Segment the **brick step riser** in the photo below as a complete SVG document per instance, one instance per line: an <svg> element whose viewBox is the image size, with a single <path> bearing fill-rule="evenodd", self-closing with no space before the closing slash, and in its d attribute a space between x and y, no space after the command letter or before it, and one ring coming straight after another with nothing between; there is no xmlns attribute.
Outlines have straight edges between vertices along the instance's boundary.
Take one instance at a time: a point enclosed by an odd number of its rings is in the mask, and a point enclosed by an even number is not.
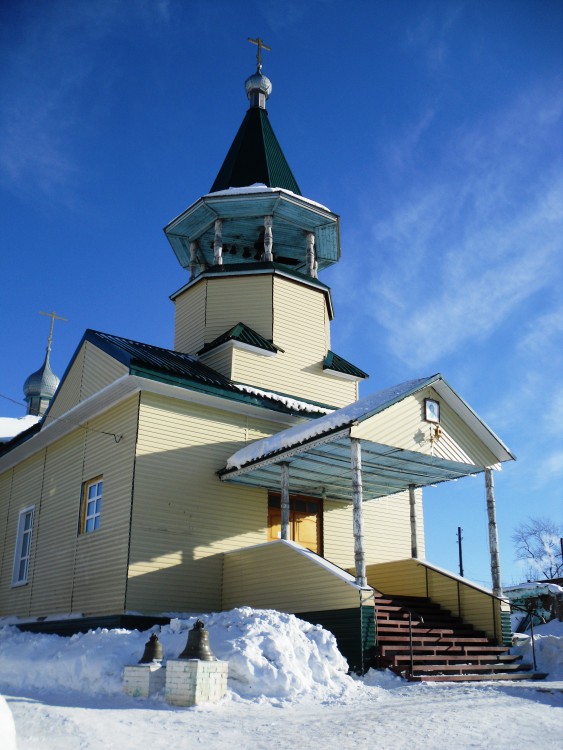
<svg viewBox="0 0 563 750"><path fill-rule="evenodd" d="M486 674L476 675L472 674L464 675L427 675L419 676L415 675L411 677L407 675L407 679L412 682L458 682L481 681L497 681L499 680L506 681L541 680L547 677L547 673L527 673L506 673L501 675L495 674L490 675Z"/></svg>
<svg viewBox="0 0 563 750"><path fill-rule="evenodd" d="M419 646L415 648L417 653L429 652L429 655L436 654L454 654L471 656L480 653L484 654L499 655L508 654L508 647L488 646L483 646L479 647L469 646L464 647L460 646L432 646ZM381 653L388 656L402 653L411 650L409 645L381 646Z"/></svg>

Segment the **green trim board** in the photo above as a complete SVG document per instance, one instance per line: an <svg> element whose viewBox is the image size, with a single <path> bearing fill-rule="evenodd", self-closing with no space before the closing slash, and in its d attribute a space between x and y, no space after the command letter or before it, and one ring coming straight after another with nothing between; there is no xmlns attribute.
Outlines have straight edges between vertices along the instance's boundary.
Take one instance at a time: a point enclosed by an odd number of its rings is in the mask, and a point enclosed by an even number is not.
<svg viewBox="0 0 563 750"><path fill-rule="evenodd" d="M375 664L375 619L373 606L362 605L354 608L295 613L297 617L313 624L318 624L333 633L336 639L339 650L348 662L349 670L359 674L366 671Z"/></svg>
<svg viewBox="0 0 563 750"><path fill-rule="evenodd" d="M502 640L502 645L508 646L512 646L512 642L513 632L511 622L511 615L509 611L500 611L501 630Z"/></svg>

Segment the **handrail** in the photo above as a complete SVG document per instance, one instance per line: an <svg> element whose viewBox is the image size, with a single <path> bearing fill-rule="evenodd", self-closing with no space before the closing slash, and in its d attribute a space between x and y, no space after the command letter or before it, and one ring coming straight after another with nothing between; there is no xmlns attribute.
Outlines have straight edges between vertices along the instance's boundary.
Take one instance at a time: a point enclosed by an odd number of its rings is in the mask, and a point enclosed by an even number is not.
<svg viewBox="0 0 563 750"><path fill-rule="evenodd" d="M458 576L435 566L423 560L418 560L416 565L424 567L427 571L430 570L453 581L457 581L458 585L462 584L472 589L501 601L508 601L507 596L499 596L484 587L475 584L464 577Z"/></svg>
<svg viewBox="0 0 563 750"><path fill-rule="evenodd" d="M418 612L407 607L401 607L408 612L409 618L409 641L410 663L410 677L412 678L414 674L414 655L413 648L412 625L412 616L413 614L417 616L422 624L424 624L424 619L422 615Z"/></svg>
<svg viewBox="0 0 563 750"><path fill-rule="evenodd" d="M511 608L524 612L530 617L530 632L532 652L533 663L534 671L538 670L537 669L537 665L533 624L534 616L536 616L545 623L545 618L539 614L538 610L531 607L525 608L511 603Z"/></svg>

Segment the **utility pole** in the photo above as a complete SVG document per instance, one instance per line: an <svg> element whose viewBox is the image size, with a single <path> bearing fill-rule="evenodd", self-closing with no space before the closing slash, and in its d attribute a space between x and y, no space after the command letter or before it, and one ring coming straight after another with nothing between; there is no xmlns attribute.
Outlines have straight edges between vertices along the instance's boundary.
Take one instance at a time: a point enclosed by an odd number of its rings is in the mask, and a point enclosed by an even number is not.
<svg viewBox="0 0 563 750"><path fill-rule="evenodd" d="M459 560L459 573L462 578L464 575L463 568L462 545L462 528L458 526L457 535L458 540Z"/></svg>

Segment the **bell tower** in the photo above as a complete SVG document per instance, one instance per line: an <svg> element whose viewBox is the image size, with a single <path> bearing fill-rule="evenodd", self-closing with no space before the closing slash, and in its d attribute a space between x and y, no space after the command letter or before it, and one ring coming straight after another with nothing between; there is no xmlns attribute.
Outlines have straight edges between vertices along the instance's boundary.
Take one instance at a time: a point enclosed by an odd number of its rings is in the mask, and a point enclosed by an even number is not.
<svg viewBox="0 0 563 750"><path fill-rule="evenodd" d="M266 104L272 90L271 82L262 72L261 49L269 49L260 38L251 41L258 45L257 70L244 83L250 105L210 191L169 223L164 230L180 264L189 271L189 281L171 297L176 309L175 349L195 355L236 382L338 407L358 398L358 382L368 375L330 351L330 323L333 313L330 289L317 278L319 272L340 260L339 217L327 208L303 196L270 124Z"/></svg>

